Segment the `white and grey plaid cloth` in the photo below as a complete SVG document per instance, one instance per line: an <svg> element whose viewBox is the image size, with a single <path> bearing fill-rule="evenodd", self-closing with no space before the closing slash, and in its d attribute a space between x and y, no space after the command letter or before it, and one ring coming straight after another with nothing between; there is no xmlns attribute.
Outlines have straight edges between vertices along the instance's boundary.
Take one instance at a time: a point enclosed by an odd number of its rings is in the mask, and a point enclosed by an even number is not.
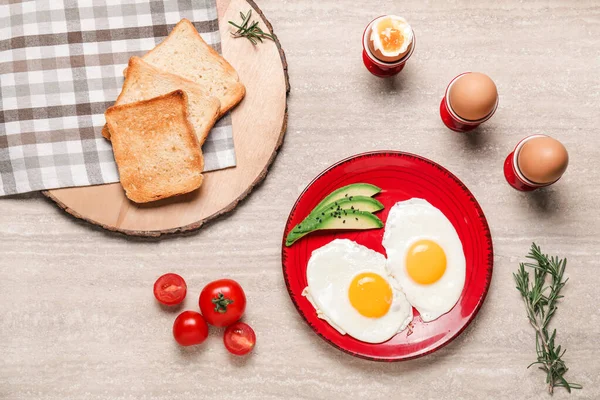
<svg viewBox="0 0 600 400"><path fill-rule="evenodd" d="M176 23L185 17L193 22L205 41L220 52L220 38L215 0L0 0L0 196L39 190L117 182L119 178L110 143L101 136L105 109L113 104L123 84L123 71L131 56L144 54L165 38ZM205 170L220 169L236 165L230 117L226 115L213 129L203 147Z"/></svg>

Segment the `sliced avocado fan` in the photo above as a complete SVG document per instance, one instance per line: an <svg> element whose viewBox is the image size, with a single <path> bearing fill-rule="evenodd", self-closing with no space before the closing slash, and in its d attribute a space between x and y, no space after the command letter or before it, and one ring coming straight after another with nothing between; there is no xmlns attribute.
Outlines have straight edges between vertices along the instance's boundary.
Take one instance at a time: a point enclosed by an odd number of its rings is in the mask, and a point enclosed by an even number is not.
<svg viewBox="0 0 600 400"><path fill-rule="evenodd" d="M321 219L311 219L296 226L288 235L286 239L286 246L289 246L304 236L312 232L319 230L347 229L350 230L362 230L379 228L383 227L383 222L376 216L369 212L357 211L352 210L355 212L350 212L345 215L339 212L333 213L328 213Z"/></svg>
<svg viewBox="0 0 600 400"><path fill-rule="evenodd" d="M317 230L343 229L356 230L374 229L383 227L382 220L370 213L379 211L384 208L380 202L370 197L380 192L380 188L370 184L358 183L339 188L323 199L304 220L293 228L289 233L286 239L286 246L290 246L296 241L307 234Z"/></svg>

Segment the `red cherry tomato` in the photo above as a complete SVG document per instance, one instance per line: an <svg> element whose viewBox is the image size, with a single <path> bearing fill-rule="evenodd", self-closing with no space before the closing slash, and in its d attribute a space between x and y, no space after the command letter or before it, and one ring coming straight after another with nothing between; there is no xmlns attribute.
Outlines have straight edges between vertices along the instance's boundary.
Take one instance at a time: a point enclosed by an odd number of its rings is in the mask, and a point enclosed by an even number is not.
<svg viewBox="0 0 600 400"><path fill-rule="evenodd" d="M208 326L200 313L193 311L183 311L176 319L173 326L173 335L175 339L180 345L185 346L197 345L205 341L208 335Z"/></svg>
<svg viewBox="0 0 600 400"><path fill-rule="evenodd" d="M181 303L185 297L187 292L187 287L183 277L173 273L168 273L158 278L154 285L154 294L156 298L160 303L171 306Z"/></svg>
<svg viewBox="0 0 600 400"><path fill-rule="evenodd" d="M244 355L250 352L254 348L256 341L256 336L254 330L248 325L242 322L238 322L231 325L225 330L224 337L224 344L229 352L235 355Z"/></svg>
<svg viewBox="0 0 600 400"><path fill-rule="evenodd" d="M223 279L214 281L205 286L200 295L199 300L199 306L203 316L209 324L219 327L226 327L239 320L245 311L246 303L246 299L245 294L242 288L236 281L229 279Z"/></svg>

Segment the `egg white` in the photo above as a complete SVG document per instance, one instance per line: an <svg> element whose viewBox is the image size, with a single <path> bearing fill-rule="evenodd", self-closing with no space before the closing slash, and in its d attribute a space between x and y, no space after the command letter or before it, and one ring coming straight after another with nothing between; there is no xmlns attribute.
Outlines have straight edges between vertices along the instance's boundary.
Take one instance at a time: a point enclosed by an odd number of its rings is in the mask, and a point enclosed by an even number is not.
<svg viewBox="0 0 600 400"><path fill-rule="evenodd" d="M412 308L396 282L390 277L386 267L386 259L383 255L353 241L345 239L337 239L313 251L307 267L307 276L308 286L304 289L303 293L315 308L318 316L326 321L342 334L347 334L361 341L371 343L379 343L387 341L397 333L405 329L412 320L413 316ZM387 314L379 318L371 318L363 316L352 306L348 297L349 286L356 275L363 272L372 272L378 274L388 281L392 289L393 297L391 306Z"/></svg>
<svg viewBox="0 0 600 400"><path fill-rule="evenodd" d="M442 212L423 199L414 198L396 203L390 210L386 223L383 241L383 245L386 250L388 259L388 268L393 276L397 280L407 299L419 312L423 321L428 322L438 318L452 309L459 299L464 287L466 271L466 263L462 243L451 222L446 218ZM429 239L441 246L445 253L447 262L446 270L438 281L427 285L420 284L411 279L406 270L406 255L411 245L421 239Z"/></svg>

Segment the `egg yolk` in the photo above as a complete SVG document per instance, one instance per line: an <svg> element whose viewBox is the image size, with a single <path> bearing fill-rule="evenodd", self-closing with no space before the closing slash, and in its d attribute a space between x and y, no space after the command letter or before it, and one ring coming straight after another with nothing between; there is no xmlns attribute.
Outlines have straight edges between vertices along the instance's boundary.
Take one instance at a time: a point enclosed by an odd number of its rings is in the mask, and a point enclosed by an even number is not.
<svg viewBox="0 0 600 400"><path fill-rule="evenodd" d="M445 272L447 264L446 256L444 251L436 242L429 240L419 240L411 245L406 256L406 267L408 275L417 283L426 285L431 284L439 280Z"/></svg>
<svg viewBox="0 0 600 400"><path fill-rule="evenodd" d="M404 41L404 37L401 31L395 25L391 18L387 18L382 20L378 25L378 30L380 41L385 52L393 52L399 50L402 46Z"/></svg>
<svg viewBox="0 0 600 400"><path fill-rule="evenodd" d="M371 318L378 318L384 316L388 311L391 305L393 297L392 289L387 281L381 276L375 273L369 272L365 272L355 276L350 285L348 294L351 305L363 316Z"/></svg>

